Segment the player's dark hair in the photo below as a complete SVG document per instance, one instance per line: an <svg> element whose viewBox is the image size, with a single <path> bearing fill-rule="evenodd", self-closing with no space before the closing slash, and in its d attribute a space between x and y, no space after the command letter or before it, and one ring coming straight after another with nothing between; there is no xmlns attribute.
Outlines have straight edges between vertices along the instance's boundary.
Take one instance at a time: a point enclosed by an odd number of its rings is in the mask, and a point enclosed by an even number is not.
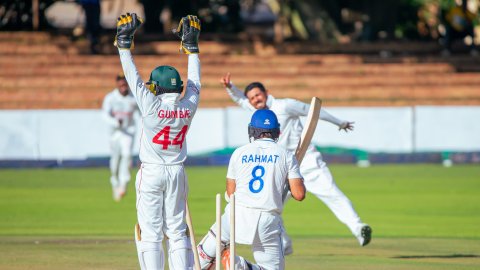
<svg viewBox="0 0 480 270"><path fill-rule="evenodd" d="M278 139L280 134L280 130L279 128L269 129L256 128L256 127L249 126L248 129L249 137L254 139L255 140L263 138L270 138L277 142Z"/></svg>
<svg viewBox="0 0 480 270"><path fill-rule="evenodd" d="M278 137L277 133L275 137L273 134L273 132L264 132L260 134L259 138L263 138L278 139Z"/></svg>
<svg viewBox="0 0 480 270"><path fill-rule="evenodd" d="M244 94L246 96L248 92L255 88L259 88L261 91L265 93L266 91L266 90L263 84L259 82L253 82L248 85L247 85L245 89Z"/></svg>

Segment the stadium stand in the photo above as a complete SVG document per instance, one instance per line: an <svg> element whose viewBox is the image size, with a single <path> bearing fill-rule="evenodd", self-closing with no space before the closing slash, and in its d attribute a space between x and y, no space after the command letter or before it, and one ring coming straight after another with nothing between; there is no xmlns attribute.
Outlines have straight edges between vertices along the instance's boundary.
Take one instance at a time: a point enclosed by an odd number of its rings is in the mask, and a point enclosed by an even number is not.
<svg viewBox="0 0 480 270"><path fill-rule="evenodd" d="M466 54L444 58L438 53L441 49L436 43L395 43L328 45L322 46L313 43L293 44L285 43L275 47L255 42L225 43L205 40L202 44L202 80L206 95L202 97L201 107L222 107L234 105L218 83L220 76L231 71L236 84L241 87L254 80L260 80L279 97L293 97L308 101L313 94L320 97L330 106L401 106L424 105L480 105L480 59ZM109 39L103 42L103 55L89 55L87 41L72 41L69 37L41 32L0 32L0 109L87 109L100 108L103 97L112 87L112 80L120 69L118 57ZM178 54L178 42L141 40L136 43L136 63L141 71L148 71L158 65L167 64L179 67L182 74L186 73L186 63ZM147 79L147 73L141 75Z"/></svg>

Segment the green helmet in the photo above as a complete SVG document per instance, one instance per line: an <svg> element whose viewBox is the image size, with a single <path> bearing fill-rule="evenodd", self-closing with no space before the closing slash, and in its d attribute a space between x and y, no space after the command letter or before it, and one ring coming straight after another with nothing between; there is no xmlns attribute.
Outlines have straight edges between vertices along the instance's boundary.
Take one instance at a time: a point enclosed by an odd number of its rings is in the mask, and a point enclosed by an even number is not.
<svg viewBox="0 0 480 270"><path fill-rule="evenodd" d="M158 95L166 93L181 93L183 90L183 82L178 72L174 67L168 66L158 66L151 72L149 82L147 83L147 87L153 94Z"/></svg>

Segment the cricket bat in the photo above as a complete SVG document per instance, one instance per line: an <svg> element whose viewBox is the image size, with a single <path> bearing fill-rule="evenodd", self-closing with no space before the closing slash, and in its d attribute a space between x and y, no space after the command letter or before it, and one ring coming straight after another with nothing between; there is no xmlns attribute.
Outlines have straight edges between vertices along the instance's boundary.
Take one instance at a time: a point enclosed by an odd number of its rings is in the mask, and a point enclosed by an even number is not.
<svg viewBox="0 0 480 270"><path fill-rule="evenodd" d="M188 203L188 201L186 201L186 222L188 227L190 242L191 244L194 257L194 266L195 270L199 270L201 269L200 264L199 257L195 240L194 235L194 230L190 213Z"/></svg>
<svg viewBox="0 0 480 270"><path fill-rule="evenodd" d="M302 132L300 140L296 149L295 156L299 164L300 165L310 144L314 134L319 118L320 111L321 109L321 105L322 101L317 97L313 97L310 106L304 128Z"/></svg>
<svg viewBox="0 0 480 270"><path fill-rule="evenodd" d="M300 140L298 144L295 152L295 156L298 162L299 166L300 166L302 162L308 148L314 135L319 118L320 111L321 109L321 105L322 101L317 97L313 97L310 106L304 128L302 132ZM285 202L290 188L287 180L283 195L283 201Z"/></svg>

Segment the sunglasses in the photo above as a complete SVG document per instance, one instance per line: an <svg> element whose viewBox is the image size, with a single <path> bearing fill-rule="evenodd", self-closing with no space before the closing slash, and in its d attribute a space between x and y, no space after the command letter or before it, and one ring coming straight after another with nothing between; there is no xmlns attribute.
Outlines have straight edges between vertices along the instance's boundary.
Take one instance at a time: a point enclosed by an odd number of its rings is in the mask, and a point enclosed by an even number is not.
<svg viewBox="0 0 480 270"><path fill-rule="evenodd" d="M150 82L146 82L145 85L148 90L155 95L157 95L157 85L154 83Z"/></svg>

